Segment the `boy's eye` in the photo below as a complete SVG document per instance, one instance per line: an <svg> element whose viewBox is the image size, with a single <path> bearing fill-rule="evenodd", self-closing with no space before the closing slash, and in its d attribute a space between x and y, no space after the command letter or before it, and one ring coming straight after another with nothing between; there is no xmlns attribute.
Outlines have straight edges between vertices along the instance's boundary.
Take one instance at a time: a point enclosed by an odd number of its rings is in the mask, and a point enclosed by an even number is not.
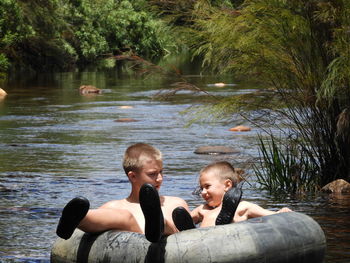
<svg viewBox="0 0 350 263"><path fill-rule="evenodd" d="M158 171L160 172L156 172L148 174L148 176L153 177L157 177L159 173L160 174L163 175L162 171Z"/></svg>
<svg viewBox="0 0 350 263"><path fill-rule="evenodd" d="M200 187L200 192L204 191L202 190L204 189L208 190L206 189L210 188L210 185L206 185L208 184L204 185L203 187Z"/></svg>

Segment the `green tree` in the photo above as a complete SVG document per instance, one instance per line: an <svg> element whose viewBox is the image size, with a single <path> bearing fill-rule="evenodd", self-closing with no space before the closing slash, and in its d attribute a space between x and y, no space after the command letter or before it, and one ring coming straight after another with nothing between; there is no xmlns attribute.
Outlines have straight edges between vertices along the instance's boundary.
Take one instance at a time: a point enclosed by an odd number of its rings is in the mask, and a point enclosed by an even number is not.
<svg viewBox="0 0 350 263"><path fill-rule="evenodd" d="M66 67L75 61L74 55L69 46L59 34L65 26L64 22L58 14L59 1L54 0L48 1L41 1L37 0L29 1L1 0L0 5L1 11L3 15L1 22L1 37L0 44L2 56L10 63L17 66L29 66L34 69L39 70L49 66L56 68L61 68Z"/></svg>

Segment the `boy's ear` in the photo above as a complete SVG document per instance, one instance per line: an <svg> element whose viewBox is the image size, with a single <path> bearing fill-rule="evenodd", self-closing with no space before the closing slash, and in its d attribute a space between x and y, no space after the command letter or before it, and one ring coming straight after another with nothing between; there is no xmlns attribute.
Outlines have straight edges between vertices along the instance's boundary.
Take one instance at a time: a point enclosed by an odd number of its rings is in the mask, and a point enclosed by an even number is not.
<svg viewBox="0 0 350 263"><path fill-rule="evenodd" d="M129 179L130 182L135 182L136 178L136 173L133 171L129 171L127 175Z"/></svg>
<svg viewBox="0 0 350 263"><path fill-rule="evenodd" d="M233 184L231 180L230 179L226 179L224 183L225 187L225 193L227 191L233 187Z"/></svg>

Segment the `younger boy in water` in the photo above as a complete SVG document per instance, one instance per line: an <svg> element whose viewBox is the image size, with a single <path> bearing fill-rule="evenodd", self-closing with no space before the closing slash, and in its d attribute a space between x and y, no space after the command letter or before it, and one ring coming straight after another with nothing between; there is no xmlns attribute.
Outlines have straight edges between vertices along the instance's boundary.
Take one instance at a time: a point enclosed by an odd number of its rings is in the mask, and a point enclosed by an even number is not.
<svg viewBox="0 0 350 263"><path fill-rule="evenodd" d="M242 193L240 186L240 182L244 181L241 176L242 170L236 169L229 163L225 161L221 161L208 165L200 171L200 176L199 180L201 191L201 195L206 202L196 208L188 215L187 210L180 207L176 208L173 213L173 217L175 224L180 231L182 230L194 228L194 224L200 223L200 227L205 227L243 221L251 218L275 214L275 213L290 212L291 210L287 208L283 208L276 212L265 209L255 204L245 201L240 201Z"/></svg>
<svg viewBox="0 0 350 263"><path fill-rule="evenodd" d="M66 239L70 238L76 227L86 232L93 233L114 229L141 233L145 233L147 239L152 242L156 242L160 240L162 234L169 235L178 231L176 228L172 219L172 212L176 207L181 206L188 210L187 203L181 198L170 196L159 196L158 193L163 181L163 170L162 155L160 151L154 147L144 143L137 143L127 148L123 160L123 168L131 184L131 191L128 197L120 200L115 200L107 202L97 209L93 209L89 210L89 200L79 197L75 198L68 203L63 210L56 232L59 237Z"/></svg>

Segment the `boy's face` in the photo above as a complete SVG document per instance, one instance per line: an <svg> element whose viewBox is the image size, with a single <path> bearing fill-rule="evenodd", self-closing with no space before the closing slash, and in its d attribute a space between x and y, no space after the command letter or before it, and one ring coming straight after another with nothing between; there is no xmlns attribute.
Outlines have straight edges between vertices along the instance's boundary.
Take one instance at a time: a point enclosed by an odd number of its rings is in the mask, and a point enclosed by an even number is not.
<svg viewBox="0 0 350 263"><path fill-rule="evenodd" d="M212 171L207 171L209 172L202 173L199 180L200 182L200 186L202 190L201 195L202 197L210 207L216 207L221 205L223 197L226 191L232 187L232 185L226 182L231 180L224 180L220 178Z"/></svg>
<svg viewBox="0 0 350 263"><path fill-rule="evenodd" d="M139 172L134 172L135 174L135 178L134 183L136 183L140 188L143 184L147 183L149 183L152 185L159 191L160 188L163 181L163 165L161 160L148 159L144 161L143 160L143 165Z"/></svg>

